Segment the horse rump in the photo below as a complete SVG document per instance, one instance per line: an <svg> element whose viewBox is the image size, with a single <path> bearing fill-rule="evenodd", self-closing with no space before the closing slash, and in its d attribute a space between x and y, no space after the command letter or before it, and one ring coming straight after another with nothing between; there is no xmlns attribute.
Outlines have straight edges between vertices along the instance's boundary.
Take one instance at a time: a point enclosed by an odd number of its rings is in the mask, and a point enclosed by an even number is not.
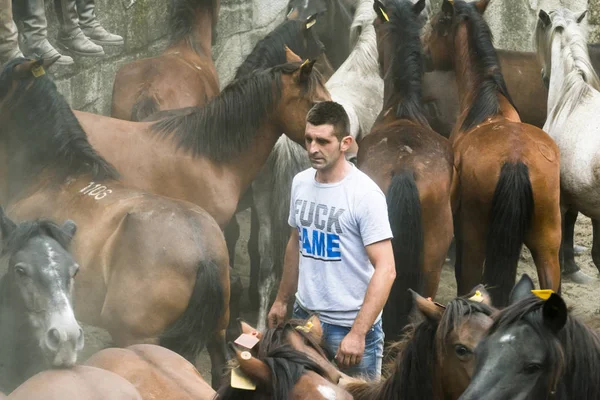
<svg viewBox="0 0 600 400"><path fill-rule="evenodd" d="M532 188L527 165L520 161L515 163L507 162L503 164L493 197L490 215L491 219L487 240L484 270L484 281L489 287L490 294L497 307L507 306L510 292L515 282L518 262L525 236L530 227L534 209L533 189Z"/></svg>
<svg viewBox="0 0 600 400"><path fill-rule="evenodd" d="M224 291L219 278L219 266L212 261L201 261L197 272L195 285L187 307L183 314L159 336L160 345L178 353L194 364L197 356L211 336L216 334L220 319L225 311L225 305L223 299Z"/></svg>
<svg viewBox="0 0 600 400"><path fill-rule="evenodd" d="M419 194L413 171L405 170L394 175L387 193L388 214L393 236L392 242L396 271L396 278L383 311L383 325L386 341L396 341L400 339L401 332L407 324L412 305L412 298L408 291L409 288L418 293L423 293L422 251L423 247L423 232Z"/></svg>

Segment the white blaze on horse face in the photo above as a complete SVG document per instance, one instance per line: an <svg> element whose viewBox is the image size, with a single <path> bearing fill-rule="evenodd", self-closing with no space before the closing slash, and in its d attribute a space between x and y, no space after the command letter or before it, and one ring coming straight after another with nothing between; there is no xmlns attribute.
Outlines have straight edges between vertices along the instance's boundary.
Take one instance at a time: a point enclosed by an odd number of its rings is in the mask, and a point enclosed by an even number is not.
<svg viewBox="0 0 600 400"><path fill-rule="evenodd" d="M511 334L504 334L499 340L500 343L508 343L512 342L515 338L515 336Z"/></svg>
<svg viewBox="0 0 600 400"><path fill-rule="evenodd" d="M336 394L334 389L330 387L319 385L317 389L324 399L329 400L336 400Z"/></svg>

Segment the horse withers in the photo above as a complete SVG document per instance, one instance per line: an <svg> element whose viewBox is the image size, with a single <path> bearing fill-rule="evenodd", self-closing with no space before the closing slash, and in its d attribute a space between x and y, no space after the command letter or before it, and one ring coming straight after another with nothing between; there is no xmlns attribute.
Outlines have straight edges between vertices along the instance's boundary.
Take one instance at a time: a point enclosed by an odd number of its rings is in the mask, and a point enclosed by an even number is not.
<svg viewBox="0 0 600 400"><path fill-rule="evenodd" d="M72 291L75 277L80 267L69 252L70 243L76 230L75 222L67 221L61 226L47 220L27 221L17 224L4 214L4 210L0 207L1 250L0 255L1 268L7 270L0 280L0 381L0 389L9 392L35 374L45 369L72 367L77 361L78 352L84 347L84 337L83 330L75 319L72 303Z"/></svg>
<svg viewBox="0 0 600 400"><path fill-rule="evenodd" d="M431 24L424 41L429 66L440 70L455 70L458 87L461 112L450 138L454 152L454 162L458 177L453 206L457 249L455 271L459 293L463 293L482 280L489 285L493 300L498 306L506 305L509 293L515 281L517 267L523 243L531 250L542 288L558 291L560 287L559 251L561 240L560 189L560 154L556 143L541 129L521 122L507 89L492 42L490 30L482 15L488 4L488 0L473 2L444 0L440 12L431 19Z"/></svg>

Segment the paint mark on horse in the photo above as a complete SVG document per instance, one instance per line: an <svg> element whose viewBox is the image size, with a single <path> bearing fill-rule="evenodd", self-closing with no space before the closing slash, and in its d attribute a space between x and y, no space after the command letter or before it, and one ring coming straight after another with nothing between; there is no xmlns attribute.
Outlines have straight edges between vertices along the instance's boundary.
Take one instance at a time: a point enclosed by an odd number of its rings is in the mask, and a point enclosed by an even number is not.
<svg viewBox="0 0 600 400"><path fill-rule="evenodd" d="M316 388L326 400L336 400L336 394L334 389L330 387L320 385Z"/></svg>
<svg viewBox="0 0 600 400"><path fill-rule="evenodd" d="M556 156L553 150L547 145L543 143L538 142L537 145L540 152L547 160L551 162L555 161L556 157Z"/></svg>
<svg viewBox="0 0 600 400"><path fill-rule="evenodd" d="M107 196L107 195L112 193L112 190L107 188L106 186L99 184L94 183L96 182L90 182L87 186L80 190L80 194L81 193L88 195L92 197L96 200L100 200Z"/></svg>
<svg viewBox="0 0 600 400"><path fill-rule="evenodd" d="M500 344L501 343L508 343L512 342L515 338L515 336L511 334L507 334L503 336L499 339Z"/></svg>

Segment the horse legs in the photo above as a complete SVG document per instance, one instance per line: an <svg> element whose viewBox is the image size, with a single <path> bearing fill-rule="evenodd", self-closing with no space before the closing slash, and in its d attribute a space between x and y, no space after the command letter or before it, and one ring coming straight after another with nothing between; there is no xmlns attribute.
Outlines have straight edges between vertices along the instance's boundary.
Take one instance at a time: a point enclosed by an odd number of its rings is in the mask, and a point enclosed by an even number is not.
<svg viewBox="0 0 600 400"><path fill-rule="evenodd" d="M259 240L260 228L258 212L254 202L251 207L251 217L250 236L248 242L248 250L250 261L250 281L248 293L250 304L253 310L257 309L259 305L259 283L261 260L261 254L259 244Z"/></svg>
<svg viewBox="0 0 600 400"><path fill-rule="evenodd" d="M600 220L596 219L592 219L593 234L592 257L594 263L600 273Z"/></svg>
<svg viewBox="0 0 600 400"><path fill-rule="evenodd" d="M227 349L226 342L225 331L221 330L208 340L206 346L211 362L211 366L212 386L216 391L221 385L227 361L230 357Z"/></svg>
<svg viewBox="0 0 600 400"><path fill-rule="evenodd" d="M569 280L581 284L585 284L594 281L594 279L590 277L581 270L575 261L574 240L574 233L575 225L577 218L578 210L568 209L563 215L562 237L560 261L561 261L561 270L562 276L565 280Z"/></svg>
<svg viewBox="0 0 600 400"><path fill-rule="evenodd" d="M451 208L449 202L445 205L440 205L437 209L441 211L432 215L426 212L423 216L424 234L423 263L424 281L424 291L423 295L427 297L435 298L438 289L442 268L453 237L453 225ZM428 206L423 208L428 211Z"/></svg>
<svg viewBox="0 0 600 400"><path fill-rule="evenodd" d="M483 274L483 265L485 258L487 233L484 224L478 220L477 215L467 212L461 206L459 226L457 230L456 261L455 274L457 282L457 292L459 296L467 294L477 285L482 282Z"/></svg>
<svg viewBox="0 0 600 400"><path fill-rule="evenodd" d="M558 209L553 213L544 212L542 215L539 210L547 211L550 207L538 207L537 201L530 230L527 234L525 239L525 243L530 250L537 270L541 290L542 289L551 289L560 293L560 277L559 252L562 238L561 237L562 231L559 216L560 212Z"/></svg>
<svg viewBox="0 0 600 400"><path fill-rule="evenodd" d="M236 215L234 215L224 229L224 234L229 254L229 261L231 266L234 267L236 245L240 235L240 227L236 217Z"/></svg>

